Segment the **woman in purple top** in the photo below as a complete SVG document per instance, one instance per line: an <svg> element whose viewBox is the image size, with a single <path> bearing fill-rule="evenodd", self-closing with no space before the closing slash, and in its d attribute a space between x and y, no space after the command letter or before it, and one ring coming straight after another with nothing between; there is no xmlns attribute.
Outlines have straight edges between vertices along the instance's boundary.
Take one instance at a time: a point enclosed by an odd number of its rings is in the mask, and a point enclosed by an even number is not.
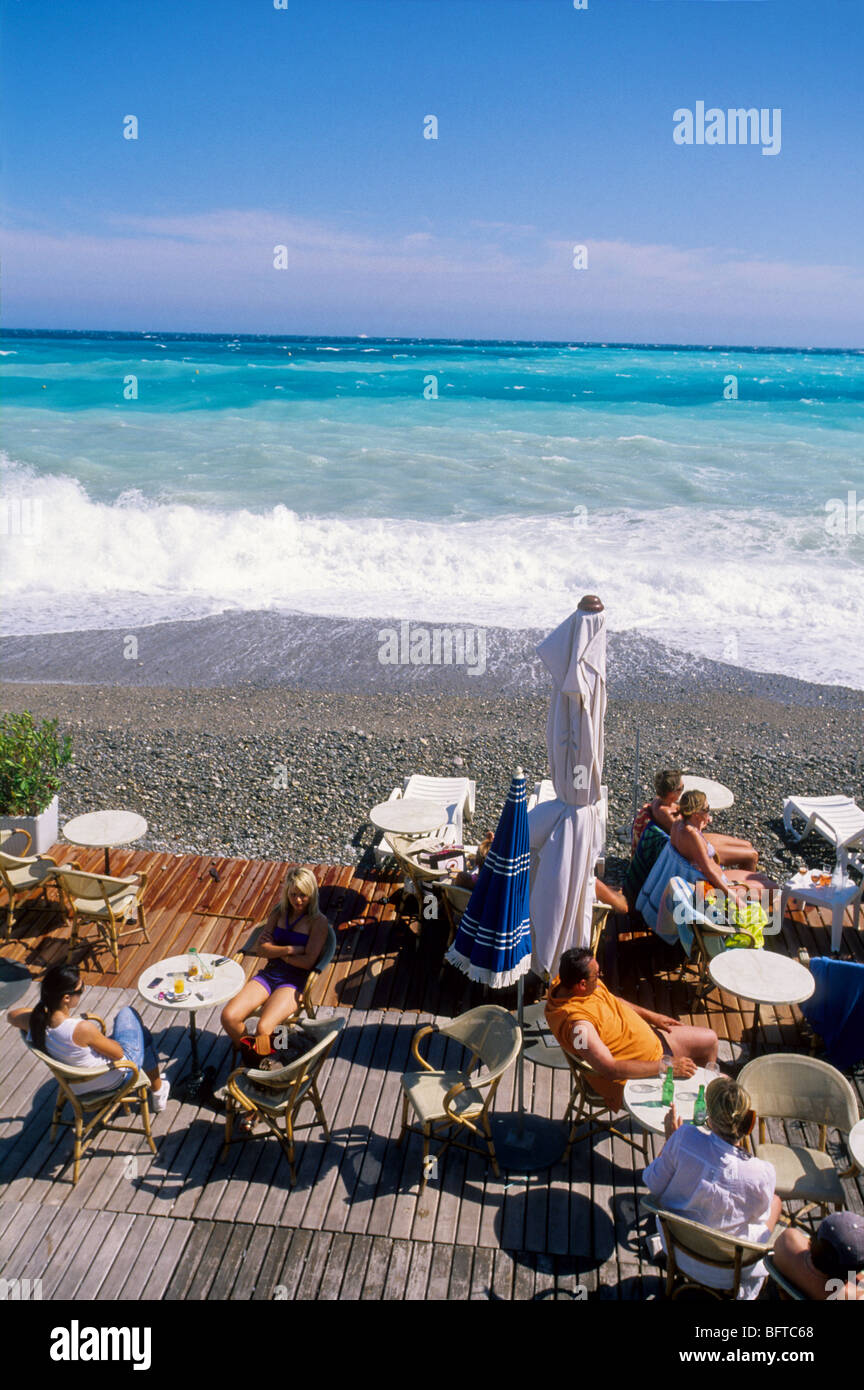
<svg viewBox="0 0 864 1390"><path fill-rule="evenodd" d="M257 1036L268 1039L277 1027L296 1011L298 990L302 990L309 972L319 959L327 940L327 919L319 910L317 881L310 869L298 868L289 871L284 881L280 903L271 911L257 945L257 950L267 963L224 1007L221 1017L222 1026L237 1046L244 1035L245 1020L258 1008L262 1007L257 1022Z"/></svg>

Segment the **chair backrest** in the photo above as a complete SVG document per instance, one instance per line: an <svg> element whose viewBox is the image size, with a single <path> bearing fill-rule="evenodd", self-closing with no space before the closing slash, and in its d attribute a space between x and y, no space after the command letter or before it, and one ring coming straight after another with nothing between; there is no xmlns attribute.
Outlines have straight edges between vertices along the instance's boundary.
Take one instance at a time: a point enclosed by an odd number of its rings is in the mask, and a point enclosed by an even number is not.
<svg viewBox="0 0 864 1390"><path fill-rule="evenodd" d="M810 1301L805 1293L795 1285L790 1282L779 1270L772 1256L767 1254L763 1260L770 1277L777 1285L781 1292L781 1298L793 1301Z"/></svg>
<svg viewBox="0 0 864 1390"><path fill-rule="evenodd" d="M467 819L472 819L474 812L476 785L473 780L466 778L451 778L435 777L413 774L404 781L403 796L420 799L447 806L449 821L457 820L460 824L463 816Z"/></svg>
<svg viewBox="0 0 864 1390"><path fill-rule="evenodd" d="M336 933L331 923L327 922L327 934L325 943L312 970L314 974L320 976L323 972L332 963L337 947L337 940Z"/></svg>
<svg viewBox="0 0 864 1390"><path fill-rule="evenodd" d="M455 913L460 916L465 910L474 890L460 887L452 884L447 884L443 886L445 895L452 906Z"/></svg>
<svg viewBox="0 0 864 1390"><path fill-rule="evenodd" d="M0 869L11 870L28 867L37 862L37 856L21 857L9 853L4 850L0 850Z"/></svg>
<svg viewBox="0 0 864 1390"><path fill-rule="evenodd" d="M32 842L32 837L29 831L21 828L0 829L0 846L6 854L27 856Z"/></svg>
<svg viewBox="0 0 864 1390"><path fill-rule="evenodd" d="M770 1247L714 1229L662 1208L647 1198L640 1198L640 1207L658 1217L666 1241L667 1251L680 1251L714 1268L730 1270L734 1275L733 1287L723 1293L735 1294L739 1289L741 1272L764 1258ZM698 1283L698 1277L686 1272L683 1277Z"/></svg>
<svg viewBox="0 0 864 1390"><path fill-rule="evenodd" d="M339 1034L345 1026L346 1021L343 1016L335 1016L329 1019L300 1023L297 1029L315 1040L314 1045L295 1060L281 1068L265 1072L252 1069L246 1072L247 1081L268 1091L290 1091L293 1087L295 1094L289 1098L293 1101L311 1085Z"/></svg>
<svg viewBox="0 0 864 1390"><path fill-rule="evenodd" d="M858 1121L858 1107L855 1092L847 1079L829 1064L818 1059L792 1054L771 1054L751 1060L742 1070L737 1080L750 1096L752 1105L760 1121L766 1118L793 1119L833 1128L847 1134Z"/></svg>
<svg viewBox="0 0 864 1390"><path fill-rule="evenodd" d="M522 1041L521 1030L512 1015L498 1005L482 1005L469 1011L439 1029L440 1033L454 1039L470 1050L482 1063L491 1077L499 1075L515 1062L519 1054Z"/></svg>
<svg viewBox="0 0 864 1390"><path fill-rule="evenodd" d="M129 1073L124 1069L118 1072L107 1059L103 1064L96 1067L77 1067L59 1061L43 1050L39 1049L25 1038L25 1043L29 1052L49 1069L63 1091L73 1103L86 1099L88 1095L95 1095L99 1092L86 1093L82 1096L73 1090L75 1083L86 1081L102 1076L111 1077L118 1081L124 1081ZM113 1089L106 1084L106 1090Z"/></svg>
<svg viewBox="0 0 864 1390"><path fill-rule="evenodd" d="M61 867L57 869L55 878L70 897L104 900L106 896L110 898L122 892L139 887L137 881L90 873L79 870L69 870Z"/></svg>

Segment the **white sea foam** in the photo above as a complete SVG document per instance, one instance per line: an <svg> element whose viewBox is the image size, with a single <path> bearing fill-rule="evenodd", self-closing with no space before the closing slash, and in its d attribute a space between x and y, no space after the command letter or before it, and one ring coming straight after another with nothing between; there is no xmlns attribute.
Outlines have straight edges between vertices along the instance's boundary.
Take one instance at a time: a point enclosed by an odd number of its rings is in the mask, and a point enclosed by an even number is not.
<svg viewBox="0 0 864 1390"><path fill-rule="evenodd" d="M153 501L132 487L112 503L93 500L80 482L10 464L4 472L5 517L14 516L15 502L40 503L41 534L0 534L5 592L3 631L18 632L133 626L166 619L196 618L225 609L270 609L355 617L382 617L517 627L550 627L573 608L584 591L602 594L612 631L637 629L684 650L746 667L864 688L864 651L856 638L864 605L864 574L859 536L828 534L822 517L795 518L768 511L667 507L648 512L595 510L563 516L498 516L466 522L303 516L283 505L257 511Z"/></svg>

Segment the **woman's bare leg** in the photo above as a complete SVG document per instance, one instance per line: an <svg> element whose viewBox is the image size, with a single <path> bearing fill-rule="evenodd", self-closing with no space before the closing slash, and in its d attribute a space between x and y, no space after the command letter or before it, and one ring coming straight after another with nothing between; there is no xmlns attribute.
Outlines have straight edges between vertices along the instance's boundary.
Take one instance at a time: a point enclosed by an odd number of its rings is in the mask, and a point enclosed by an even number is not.
<svg viewBox="0 0 864 1390"><path fill-rule="evenodd" d="M221 1018L222 1027L235 1045L239 1045L244 1033L244 1025L247 1018L269 998L267 988L253 979L248 982L237 995L227 1002L222 1011Z"/></svg>

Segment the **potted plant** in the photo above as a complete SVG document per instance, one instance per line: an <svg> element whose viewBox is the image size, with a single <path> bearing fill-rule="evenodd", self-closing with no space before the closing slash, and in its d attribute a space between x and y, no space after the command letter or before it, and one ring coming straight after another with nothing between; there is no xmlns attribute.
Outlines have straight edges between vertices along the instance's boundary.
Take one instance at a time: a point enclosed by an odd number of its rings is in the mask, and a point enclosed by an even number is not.
<svg viewBox="0 0 864 1390"><path fill-rule="evenodd" d="M29 853L42 853L58 839L58 792L60 784L59 770L72 759L71 739L68 735L61 739L57 732L57 720L44 719L38 725L29 711L18 713L5 713L0 716L0 829L25 829L31 834L32 842Z"/></svg>

